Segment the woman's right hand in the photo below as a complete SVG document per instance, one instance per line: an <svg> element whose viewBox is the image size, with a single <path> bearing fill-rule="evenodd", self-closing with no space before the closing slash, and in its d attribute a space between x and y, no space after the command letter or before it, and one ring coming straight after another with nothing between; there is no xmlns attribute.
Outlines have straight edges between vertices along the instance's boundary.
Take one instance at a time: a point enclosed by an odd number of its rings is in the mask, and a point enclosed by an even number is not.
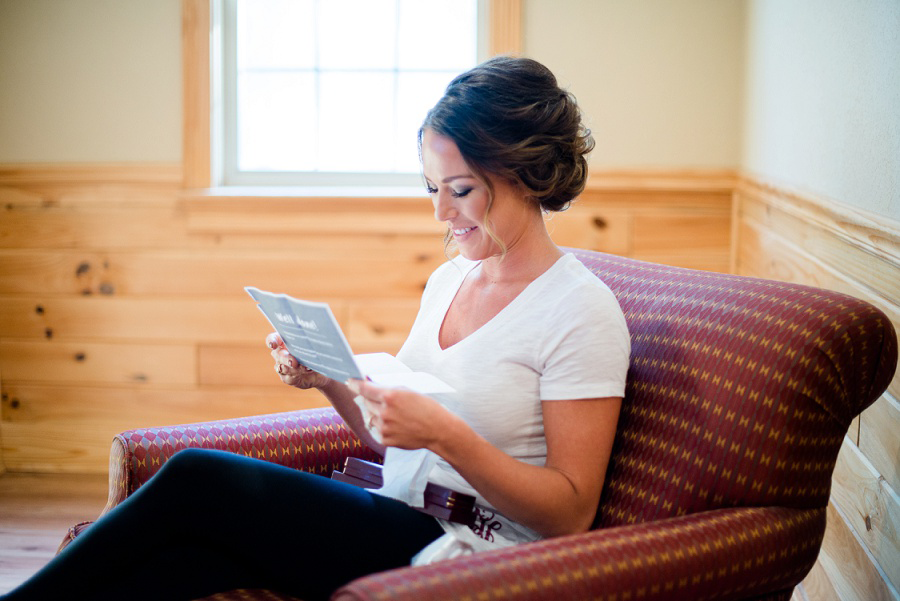
<svg viewBox="0 0 900 601"><path fill-rule="evenodd" d="M271 350L271 354L275 362L275 370L284 383L301 389L316 388L320 389L332 382L331 379L303 365L294 357L287 350L282 339L277 333L273 332L266 337L266 344Z"/></svg>

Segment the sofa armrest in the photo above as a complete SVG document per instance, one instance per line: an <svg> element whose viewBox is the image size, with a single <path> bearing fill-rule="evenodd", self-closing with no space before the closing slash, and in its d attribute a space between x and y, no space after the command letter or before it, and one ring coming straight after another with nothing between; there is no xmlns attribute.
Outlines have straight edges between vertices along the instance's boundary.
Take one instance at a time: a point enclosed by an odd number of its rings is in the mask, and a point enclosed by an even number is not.
<svg viewBox="0 0 900 601"><path fill-rule="evenodd" d="M792 589L815 564L825 527L825 508L805 510L772 507L721 509L659 521L599 530L453 559L427 566L403 568L360 578L341 588L331 601L412 601L426 598L432 601L491 598L514 600L611 598L616 599L741 599Z"/></svg>
<svg viewBox="0 0 900 601"><path fill-rule="evenodd" d="M121 433L114 438L110 454L109 495L105 513L135 491L160 469L163 463L176 452L189 447L217 449L266 460L300 470L329 476L333 470L342 468L346 458L352 456L380 462L381 457L361 442L345 425L342 419L332 407L182 425L132 430Z"/></svg>

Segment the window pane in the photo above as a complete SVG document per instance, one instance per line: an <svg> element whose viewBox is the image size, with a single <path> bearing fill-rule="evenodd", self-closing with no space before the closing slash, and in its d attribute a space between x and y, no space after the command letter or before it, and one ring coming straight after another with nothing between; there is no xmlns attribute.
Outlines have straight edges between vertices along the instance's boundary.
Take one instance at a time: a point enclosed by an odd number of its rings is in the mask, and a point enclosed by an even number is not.
<svg viewBox="0 0 900 601"><path fill-rule="evenodd" d="M315 21L314 0L242 0L236 4L238 35L237 54L238 69L313 68L315 64Z"/></svg>
<svg viewBox="0 0 900 601"><path fill-rule="evenodd" d="M393 69L395 65L396 31L396 0L328 0L319 3L320 66L324 69Z"/></svg>
<svg viewBox="0 0 900 601"><path fill-rule="evenodd" d="M477 0L400 0L400 26L398 34L399 69L432 69L464 71L476 63L477 31Z"/></svg>
<svg viewBox="0 0 900 601"><path fill-rule="evenodd" d="M285 172L298 174L297 183L303 183L303 173L419 173L416 133L428 109L435 103L452 77L477 63L477 0L226 0L232 26L233 62L230 66L234 84L225 98L233 119L225 125L234 147L227 149L226 180L230 183L267 181L253 172Z"/></svg>
<svg viewBox="0 0 900 601"><path fill-rule="evenodd" d="M397 141L395 149L396 160L394 168L399 172L420 172L417 141L417 133L429 109L440 99L446 86L456 73L450 72L408 72L399 74L398 78L397 109Z"/></svg>
<svg viewBox="0 0 900 601"><path fill-rule="evenodd" d="M316 161L316 131L317 127L314 77L312 73L277 73L251 73L242 75L240 79L238 103L238 169L248 171L309 170L314 168Z"/></svg>
<svg viewBox="0 0 900 601"><path fill-rule="evenodd" d="M325 171L364 172L390 171L392 167L391 151L394 139L393 107L394 95L394 75L389 73L355 72L322 73L320 80L320 144L319 169Z"/></svg>

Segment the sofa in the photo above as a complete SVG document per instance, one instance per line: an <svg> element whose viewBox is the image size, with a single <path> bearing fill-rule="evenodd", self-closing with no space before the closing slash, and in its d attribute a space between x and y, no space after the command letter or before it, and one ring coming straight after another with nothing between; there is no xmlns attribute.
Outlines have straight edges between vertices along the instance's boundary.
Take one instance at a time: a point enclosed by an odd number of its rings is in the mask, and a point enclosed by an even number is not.
<svg viewBox="0 0 900 601"><path fill-rule="evenodd" d="M633 342L627 389L605 484L593 530L419 567L409 567L363 577L334 592L333 601L434 600L723 599L786 600L815 563L823 537L833 469L850 421L880 396L893 377L897 361L897 337L888 317L870 304L839 293L792 284L666 266L590 251L566 248L609 285L623 307ZM111 451L109 510L146 482L171 455L186 447L220 448L329 477L349 457L379 459L354 436L332 409L316 409L212 422L126 431L115 437ZM292 599L275 591L224 591L208 600ZM62 546L89 525L89 521L71 528Z"/></svg>

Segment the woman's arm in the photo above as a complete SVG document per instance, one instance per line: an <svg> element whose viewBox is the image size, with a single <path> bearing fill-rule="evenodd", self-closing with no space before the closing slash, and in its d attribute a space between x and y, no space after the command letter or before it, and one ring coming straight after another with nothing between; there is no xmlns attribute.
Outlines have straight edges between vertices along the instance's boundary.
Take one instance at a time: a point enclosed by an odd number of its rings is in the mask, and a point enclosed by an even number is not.
<svg viewBox="0 0 900 601"><path fill-rule="evenodd" d="M464 422L432 399L406 390L380 388L369 383L355 381L350 385L359 387L374 415L373 425L380 430L385 445L406 448L427 448L443 458L493 506L504 515L546 536L552 536L587 531L594 520L613 443L621 402L619 397L543 402L542 407L548 457L544 466L533 466L515 459L492 445Z"/></svg>
<svg viewBox="0 0 900 601"><path fill-rule="evenodd" d="M383 456L385 447L374 439L365 426L361 411L354 401L355 394L344 384L316 372L304 366L289 353L278 333L272 333L265 339L275 362L275 369L284 383L302 389L316 388L322 392L355 435L376 452Z"/></svg>

